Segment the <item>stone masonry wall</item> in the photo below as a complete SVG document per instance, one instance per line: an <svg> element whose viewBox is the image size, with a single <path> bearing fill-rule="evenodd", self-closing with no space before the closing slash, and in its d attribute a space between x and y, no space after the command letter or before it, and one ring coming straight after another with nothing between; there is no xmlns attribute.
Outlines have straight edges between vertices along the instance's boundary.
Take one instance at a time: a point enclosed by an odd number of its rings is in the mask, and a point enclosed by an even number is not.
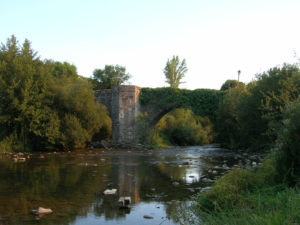
<svg viewBox="0 0 300 225"><path fill-rule="evenodd" d="M113 130L112 135L112 139L114 143L119 144L126 144L137 143L139 135L137 134L138 129L138 125L135 118L139 115L140 111L139 95L142 88L136 86L130 85L123 85L115 87L112 89L101 90L95 91L95 100L106 106L110 116L112 120L112 128Z"/></svg>
<svg viewBox="0 0 300 225"><path fill-rule="evenodd" d="M139 136L137 132L138 128L138 124L137 123L136 118L139 114L140 110L139 96L141 89L140 87L129 85L123 85L119 87L119 135L118 139L120 143L124 143L128 144L132 143L136 143L138 142L138 138Z"/></svg>

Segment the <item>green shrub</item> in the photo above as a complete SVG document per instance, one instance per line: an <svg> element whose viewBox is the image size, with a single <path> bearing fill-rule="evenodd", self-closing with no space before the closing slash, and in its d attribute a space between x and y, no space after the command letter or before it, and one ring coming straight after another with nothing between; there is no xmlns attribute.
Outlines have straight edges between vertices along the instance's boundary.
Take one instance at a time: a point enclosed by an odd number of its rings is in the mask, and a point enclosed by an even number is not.
<svg viewBox="0 0 300 225"><path fill-rule="evenodd" d="M200 195L197 199L198 205L202 210L207 211L219 211L217 210L225 211L233 209L237 207L241 207L244 205L250 205L251 199L247 198L246 194L262 188L266 186L274 185L277 174L275 168L275 163L273 158L269 158L257 169L254 171L250 171L243 169L234 169L216 181L211 190Z"/></svg>
<svg viewBox="0 0 300 225"><path fill-rule="evenodd" d="M194 145L202 145L211 143L213 139L212 123L210 121L207 117L196 116L191 110L187 109L180 108L174 110L167 114L156 124L153 137L156 137L152 140L156 146L157 145L156 140L163 141L165 145L177 145L181 146ZM157 138L160 137L160 139Z"/></svg>
<svg viewBox="0 0 300 225"><path fill-rule="evenodd" d="M279 182L283 181L287 183L292 186L298 183L300 178L300 148L299 150L300 144L300 97L295 102L288 105L285 112L284 117L284 124L279 136L277 143L276 167L278 175L278 180Z"/></svg>
<svg viewBox="0 0 300 225"><path fill-rule="evenodd" d="M3 137L5 138L1 141L0 142L0 152L12 152L13 150L13 140L12 136L8 137Z"/></svg>
<svg viewBox="0 0 300 225"><path fill-rule="evenodd" d="M234 169L227 174L222 177L218 180L216 182L213 186L212 190L201 194L197 200L201 210L208 211L230 210L239 205L244 205L245 199L243 194L247 191L253 189L256 185L258 181L254 174L248 171L241 169Z"/></svg>

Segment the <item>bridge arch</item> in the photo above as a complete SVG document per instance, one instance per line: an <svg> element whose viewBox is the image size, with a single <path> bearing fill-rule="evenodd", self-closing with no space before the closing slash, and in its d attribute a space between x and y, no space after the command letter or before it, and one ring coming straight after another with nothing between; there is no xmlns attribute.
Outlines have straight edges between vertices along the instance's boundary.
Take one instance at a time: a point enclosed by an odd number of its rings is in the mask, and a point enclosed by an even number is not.
<svg viewBox="0 0 300 225"><path fill-rule="evenodd" d="M139 136L140 128L137 119L140 113L147 113L149 126L154 127L159 120L166 114L176 108L189 108L197 115L204 116L208 116L211 120L215 120L215 113L219 103L224 93L216 90L204 89L188 90L184 89L164 88L142 88L132 85L121 85L113 88L114 89L99 90L95 91L95 100L100 103L106 105L112 121L113 130L112 137L113 143L120 144L128 144L139 143Z"/></svg>

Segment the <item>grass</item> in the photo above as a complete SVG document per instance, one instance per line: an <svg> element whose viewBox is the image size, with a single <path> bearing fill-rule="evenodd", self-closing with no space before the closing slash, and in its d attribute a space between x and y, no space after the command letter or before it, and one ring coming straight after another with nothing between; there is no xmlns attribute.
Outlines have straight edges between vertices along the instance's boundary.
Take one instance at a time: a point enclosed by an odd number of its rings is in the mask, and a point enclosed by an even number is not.
<svg viewBox="0 0 300 225"><path fill-rule="evenodd" d="M193 224L226 225L264 225L295 225L300 224L300 189L296 187L290 189L285 183L275 183L277 175L275 171L274 160L268 158L263 165L254 171L250 171L239 169L235 169L222 177L214 184L212 190L201 194L197 198L196 202L191 208L192 212L196 215L197 219Z"/></svg>
<svg viewBox="0 0 300 225"><path fill-rule="evenodd" d="M208 211L202 210L198 218L199 218L198 222L202 224L216 225L220 224L237 225L264 225L262 224L271 225L293 225L300 224L300 193L299 189L281 188L283 187L274 186L276 187L267 187L257 190L252 193L243 195L243 202L244 204L234 208L215 211Z"/></svg>

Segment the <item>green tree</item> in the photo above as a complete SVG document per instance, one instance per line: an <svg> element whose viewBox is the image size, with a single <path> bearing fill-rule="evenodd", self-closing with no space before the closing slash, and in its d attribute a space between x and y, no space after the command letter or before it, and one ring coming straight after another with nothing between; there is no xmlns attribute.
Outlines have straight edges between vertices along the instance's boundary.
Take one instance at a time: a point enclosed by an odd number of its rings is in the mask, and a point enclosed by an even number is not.
<svg viewBox="0 0 300 225"><path fill-rule="evenodd" d="M70 64L67 62L62 62L64 63L58 62L54 62L50 60L48 62L52 67L52 74L54 77L61 78L66 78L77 79L78 77L77 70L75 66Z"/></svg>
<svg viewBox="0 0 300 225"><path fill-rule="evenodd" d="M16 38L13 36L7 40L7 44L2 46L0 53L0 94L1 98L0 107L0 125L4 128L1 133L1 139L9 137L13 138L13 147L25 150L25 146L31 146L43 141L51 142L53 143L58 134L58 125L57 116L48 103L49 91L47 86L51 78L50 71L45 68L43 62L37 57L37 53L31 49L30 43L27 39L22 46L19 46Z"/></svg>
<svg viewBox="0 0 300 225"><path fill-rule="evenodd" d="M229 88L226 93L226 94L220 103L217 112L216 124L215 128L218 134L217 137L217 141L221 143L225 146L232 149L238 148L240 146L241 122L239 116L239 110L238 105L242 95L247 95L247 86L242 85L235 88Z"/></svg>
<svg viewBox="0 0 300 225"><path fill-rule="evenodd" d="M269 148L277 138L277 132L281 125L281 123L285 106L296 99L300 93L300 72L298 67L294 65L289 65L287 64L280 68L276 67L271 69L261 74L257 75L257 80L249 85L249 93L246 95L242 95L238 105L239 112L239 116L241 123L241 132L242 136L241 141L245 147L250 147L253 149L258 148Z"/></svg>
<svg viewBox="0 0 300 225"><path fill-rule="evenodd" d="M232 88L234 88L240 85L245 85L245 84L236 80L226 80L226 82L222 85L220 90L223 91L228 90Z"/></svg>
<svg viewBox="0 0 300 225"><path fill-rule="evenodd" d="M87 142L91 141L92 137L103 127L111 128L111 120L109 117L105 106L95 103L91 85L86 80L78 79L73 82L57 84L55 86L54 106L60 117L61 121L60 134L58 142L59 144L68 149L73 148L83 148ZM57 82L61 82L60 78ZM110 128L108 132L112 132Z"/></svg>
<svg viewBox="0 0 300 225"><path fill-rule="evenodd" d="M300 143L300 97L296 101L288 105L287 106L284 115L283 125L279 133L279 137L277 141L276 147L277 151L276 163L276 167L278 174L277 178L279 182L285 181L290 185L294 185L299 182L300 176L300 153L299 149Z"/></svg>
<svg viewBox="0 0 300 225"><path fill-rule="evenodd" d="M105 65L105 69L95 69L93 73L93 79L94 89L110 89L115 86L122 84L130 79L131 75L128 73L126 73L126 68L119 65Z"/></svg>
<svg viewBox="0 0 300 225"><path fill-rule="evenodd" d="M178 88L181 83L182 83L181 81L185 75L185 74L188 70L187 68L185 59L184 58L181 62L178 56L173 56L171 60L169 58L164 69L164 73L166 78L166 82L173 88Z"/></svg>
<svg viewBox="0 0 300 225"><path fill-rule="evenodd" d="M219 132L219 137L222 137L222 142L229 147L238 147L254 149L265 149L269 148L277 138L277 132L281 125L285 106L296 99L300 93L300 72L298 67L294 65L286 65L273 68L261 74L257 75L256 80L247 85L247 90L243 85L236 88L232 88L225 92L225 96L223 101L220 105L217 113L218 123L217 128Z"/></svg>
<svg viewBox="0 0 300 225"><path fill-rule="evenodd" d="M95 103L91 85L85 79L79 79L75 67L69 64L40 60L36 52L31 49L30 43L27 39L21 47L14 36L13 36L7 40L6 45L2 44L0 52L0 146L10 150L27 150L36 149L41 150L45 148L52 147L69 148L84 147L87 142L91 140L92 136L102 128L111 126L111 121L107 114L105 107Z"/></svg>

